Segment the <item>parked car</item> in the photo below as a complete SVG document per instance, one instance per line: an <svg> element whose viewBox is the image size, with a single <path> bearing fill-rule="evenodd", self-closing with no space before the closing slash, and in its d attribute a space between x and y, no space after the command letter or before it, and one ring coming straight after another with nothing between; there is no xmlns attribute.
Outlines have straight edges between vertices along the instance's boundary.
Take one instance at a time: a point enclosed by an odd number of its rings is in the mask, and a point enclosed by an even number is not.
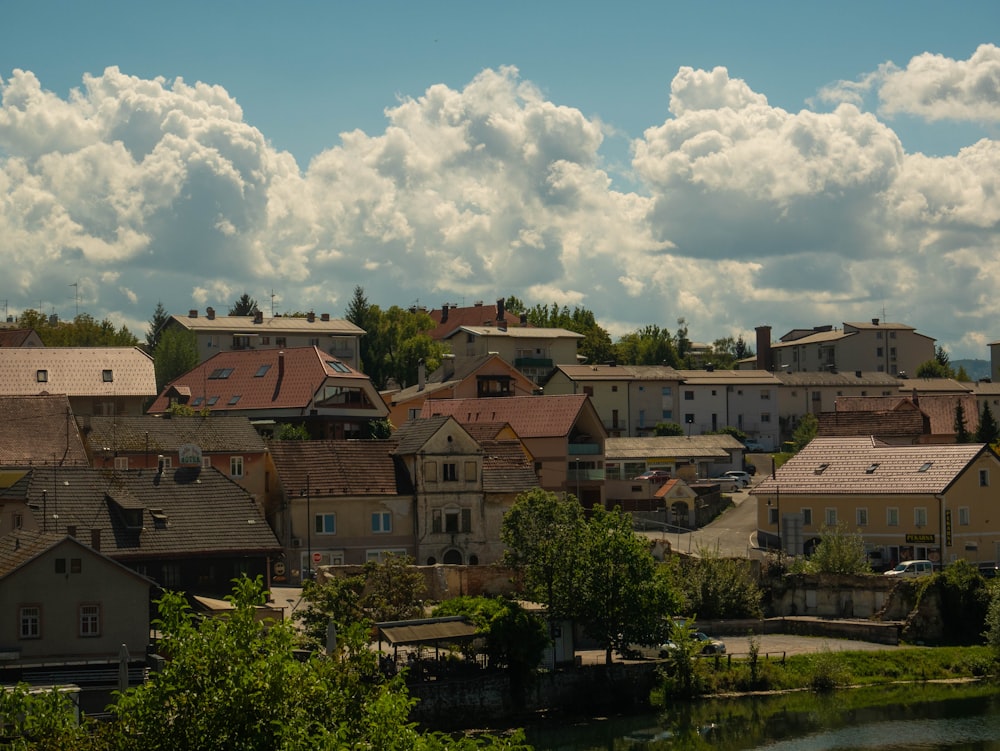
<svg viewBox="0 0 1000 751"><path fill-rule="evenodd" d="M692 633L692 638L696 640L700 645L700 650L702 654L724 654L726 651L726 644L720 640L711 638L705 633L699 631Z"/></svg>
<svg viewBox="0 0 1000 751"><path fill-rule="evenodd" d="M996 578L1000 573L1000 564L994 561L990 561L988 562L980 562L978 565L978 572L985 578Z"/></svg>
<svg viewBox="0 0 1000 751"><path fill-rule="evenodd" d="M671 473L666 470L649 470L638 476L631 479L636 480L664 481L671 478Z"/></svg>
<svg viewBox="0 0 1000 751"><path fill-rule="evenodd" d="M725 475L707 479L706 482L719 484L721 492L726 493L737 492L743 489L743 482L738 478Z"/></svg>
<svg viewBox="0 0 1000 751"><path fill-rule="evenodd" d="M738 470L730 470L723 473L724 476L732 477L741 481L742 486L750 485L751 477L749 472Z"/></svg>
<svg viewBox="0 0 1000 751"><path fill-rule="evenodd" d="M930 574L934 572L934 564L929 560L912 560L899 563L898 565L884 573L885 576L899 576L910 577Z"/></svg>
<svg viewBox="0 0 1000 751"><path fill-rule="evenodd" d="M764 452L765 450L764 446L760 442L755 439L749 439L749 438L744 441L745 450L749 452Z"/></svg>

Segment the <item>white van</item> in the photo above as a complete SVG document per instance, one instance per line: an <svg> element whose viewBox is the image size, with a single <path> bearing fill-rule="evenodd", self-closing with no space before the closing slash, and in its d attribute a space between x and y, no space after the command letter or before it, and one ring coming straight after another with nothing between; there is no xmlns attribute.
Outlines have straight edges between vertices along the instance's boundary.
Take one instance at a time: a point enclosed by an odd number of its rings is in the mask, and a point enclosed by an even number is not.
<svg viewBox="0 0 1000 751"><path fill-rule="evenodd" d="M934 569L934 564L929 560L912 560L899 563L896 567L885 572L884 575L889 576L919 576L933 573Z"/></svg>

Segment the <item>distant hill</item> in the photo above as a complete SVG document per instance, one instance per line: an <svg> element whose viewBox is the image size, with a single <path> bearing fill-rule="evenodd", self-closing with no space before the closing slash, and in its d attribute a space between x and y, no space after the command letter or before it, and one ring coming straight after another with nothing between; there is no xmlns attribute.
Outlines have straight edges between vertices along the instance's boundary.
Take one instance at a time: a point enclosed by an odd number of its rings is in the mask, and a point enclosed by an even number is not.
<svg viewBox="0 0 1000 751"><path fill-rule="evenodd" d="M990 361L978 359L959 359L955 360L950 360L950 365L956 373L960 367L963 367L970 378L974 381L990 377Z"/></svg>

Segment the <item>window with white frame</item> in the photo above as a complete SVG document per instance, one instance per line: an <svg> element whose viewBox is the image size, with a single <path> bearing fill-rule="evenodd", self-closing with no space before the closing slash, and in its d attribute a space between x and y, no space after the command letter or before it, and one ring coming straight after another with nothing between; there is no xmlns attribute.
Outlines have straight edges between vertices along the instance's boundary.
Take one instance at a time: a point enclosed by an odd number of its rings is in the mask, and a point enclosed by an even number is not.
<svg viewBox="0 0 1000 751"><path fill-rule="evenodd" d="M802 508L801 511L803 523L804 526L812 526L812 508Z"/></svg>
<svg viewBox="0 0 1000 751"><path fill-rule="evenodd" d="M114 470L128 470L129 466L129 460L127 456L119 456L114 458Z"/></svg>
<svg viewBox="0 0 1000 751"><path fill-rule="evenodd" d="M867 508L856 508L856 522L857 526L862 527L868 525L868 512Z"/></svg>
<svg viewBox="0 0 1000 751"><path fill-rule="evenodd" d="M244 457L240 456L230 456L230 477L242 477L244 473Z"/></svg>
<svg viewBox="0 0 1000 751"><path fill-rule="evenodd" d="M89 603L91 604L82 604L79 609L79 637L99 637L101 634L100 604Z"/></svg>
<svg viewBox="0 0 1000 751"><path fill-rule="evenodd" d="M457 463L442 463L442 480L448 482L457 481L458 478L457 473Z"/></svg>
<svg viewBox="0 0 1000 751"><path fill-rule="evenodd" d="M979 485L982 487L989 487L989 470L985 469L981 469L979 472Z"/></svg>
<svg viewBox="0 0 1000 751"><path fill-rule="evenodd" d="M970 514L970 507L959 507L958 511L959 521L959 525L964 526L969 526L971 517Z"/></svg>
<svg viewBox="0 0 1000 751"><path fill-rule="evenodd" d="M887 526L894 527L899 526L899 509L895 507L891 507L887 509L886 522Z"/></svg>
<svg viewBox="0 0 1000 751"><path fill-rule="evenodd" d="M373 512L371 515L371 529L373 533L389 533L392 531L391 512Z"/></svg>
<svg viewBox="0 0 1000 751"><path fill-rule="evenodd" d="M316 514L314 518L314 532L321 535L331 535L336 534L336 517L335 513L324 513L322 514Z"/></svg>
<svg viewBox="0 0 1000 751"><path fill-rule="evenodd" d="M836 527L837 523L837 508L825 508L825 525L829 527Z"/></svg>
<svg viewBox="0 0 1000 751"><path fill-rule="evenodd" d="M24 639L37 639L41 637L41 608L37 605L22 605L19 609L19 638Z"/></svg>
<svg viewBox="0 0 1000 751"><path fill-rule="evenodd" d="M917 528L927 526L927 509L924 507L919 507L914 509L914 523Z"/></svg>

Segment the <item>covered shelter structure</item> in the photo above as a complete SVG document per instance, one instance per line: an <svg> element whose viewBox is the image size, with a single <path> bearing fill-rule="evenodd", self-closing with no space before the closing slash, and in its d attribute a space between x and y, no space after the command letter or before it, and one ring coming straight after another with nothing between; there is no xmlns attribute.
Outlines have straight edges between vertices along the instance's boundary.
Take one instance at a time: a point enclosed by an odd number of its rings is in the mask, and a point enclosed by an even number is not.
<svg viewBox="0 0 1000 751"><path fill-rule="evenodd" d="M420 648L434 646L434 661L440 660L440 648L442 644L467 644L476 638L478 630L476 625L463 616L443 617L376 623L378 648L381 653L383 641L387 642L392 648L392 663L399 664L399 646L411 646L419 649L407 653L406 660L410 667L420 666L421 661L419 656ZM421 677L426 671L419 668L416 672Z"/></svg>

